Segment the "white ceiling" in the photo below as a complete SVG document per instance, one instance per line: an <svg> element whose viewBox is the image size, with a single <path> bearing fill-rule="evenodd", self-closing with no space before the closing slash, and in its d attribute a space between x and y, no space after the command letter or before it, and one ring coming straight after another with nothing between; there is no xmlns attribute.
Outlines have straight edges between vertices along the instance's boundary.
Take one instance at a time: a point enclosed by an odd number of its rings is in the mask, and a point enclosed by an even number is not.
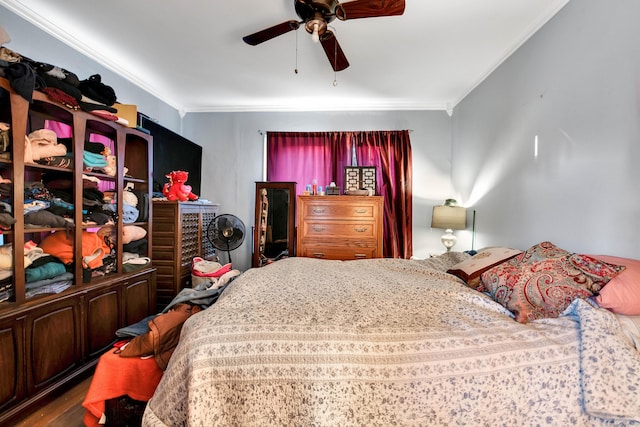
<svg viewBox="0 0 640 427"><path fill-rule="evenodd" d="M256 46L245 45L241 37L288 20L297 19L293 0L233 0L229 1L139 0L130 1L44 0L0 0L4 6L78 50L133 82L181 111L383 110L435 109L450 110L505 59L570 0L406 0L405 15L332 22L333 30L351 65L342 72L334 73L321 46L313 43L303 27Z"/></svg>

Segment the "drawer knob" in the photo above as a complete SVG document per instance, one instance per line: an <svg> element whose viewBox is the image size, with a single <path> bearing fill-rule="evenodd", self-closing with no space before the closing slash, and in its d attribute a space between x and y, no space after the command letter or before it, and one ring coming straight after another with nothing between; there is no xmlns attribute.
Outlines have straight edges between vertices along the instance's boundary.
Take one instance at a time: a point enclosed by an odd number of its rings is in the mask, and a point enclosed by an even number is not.
<svg viewBox="0 0 640 427"><path fill-rule="evenodd" d="M355 227L355 231L359 233L362 233L367 231L367 227Z"/></svg>
<svg viewBox="0 0 640 427"><path fill-rule="evenodd" d="M356 253L355 255L354 253L354 258L357 259L365 259L367 258L366 254L360 254Z"/></svg>
<svg viewBox="0 0 640 427"><path fill-rule="evenodd" d="M325 209L324 208L320 208L316 207L312 209L313 213L320 214L320 213L324 213L325 211Z"/></svg>
<svg viewBox="0 0 640 427"><path fill-rule="evenodd" d="M325 256L325 254L320 252L316 252L312 253L312 255L314 258L324 258Z"/></svg>
<svg viewBox="0 0 640 427"><path fill-rule="evenodd" d="M359 209L355 209L355 213L359 214L363 214L367 212L367 209L361 208L357 208Z"/></svg>
<svg viewBox="0 0 640 427"><path fill-rule="evenodd" d="M325 228L323 226L317 225L313 225L312 227L315 232L323 232Z"/></svg>

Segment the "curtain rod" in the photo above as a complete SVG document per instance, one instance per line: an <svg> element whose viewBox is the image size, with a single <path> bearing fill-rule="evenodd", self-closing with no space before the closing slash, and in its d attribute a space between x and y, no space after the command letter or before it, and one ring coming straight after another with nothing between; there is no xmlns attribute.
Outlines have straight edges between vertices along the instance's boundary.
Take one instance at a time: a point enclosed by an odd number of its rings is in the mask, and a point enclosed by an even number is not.
<svg viewBox="0 0 640 427"><path fill-rule="evenodd" d="M270 131L258 130L259 135L264 136L266 133L271 132L276 132L274 131ZM302 133L305 132L326 132L324 131L298 131ZM413 129L406 129L409 133L413 133ZM349 132L368 132L366 131L346 131ZM293 132L299 132L297 131L290 131ZM328 132L333 132L331 131L325 131ZM335 131L338 132L340 131Z"/></svg>

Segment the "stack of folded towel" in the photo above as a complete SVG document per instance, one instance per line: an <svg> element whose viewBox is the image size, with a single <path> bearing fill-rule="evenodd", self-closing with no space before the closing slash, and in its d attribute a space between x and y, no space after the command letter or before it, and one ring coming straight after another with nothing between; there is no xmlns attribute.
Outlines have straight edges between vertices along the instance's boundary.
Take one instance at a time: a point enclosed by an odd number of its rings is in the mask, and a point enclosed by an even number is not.
<svg viewBox="0 0 640 427"><path fill-rule="evenodd" d="M33 163L41 158L52 157L64 157L67 153L66 145L58 143L57 136L53 130L47 129L39 129L32 132L26 137L25 144L24 159L25 163Z"/></svg>

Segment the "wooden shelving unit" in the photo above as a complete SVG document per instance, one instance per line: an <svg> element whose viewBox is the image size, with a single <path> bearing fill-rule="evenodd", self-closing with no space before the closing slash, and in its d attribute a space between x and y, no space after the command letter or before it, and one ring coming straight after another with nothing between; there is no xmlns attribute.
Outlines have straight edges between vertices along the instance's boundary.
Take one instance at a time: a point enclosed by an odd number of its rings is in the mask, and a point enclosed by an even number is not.
<svg viewBox="0 0 640 427"><path fill-rule="evenodd" d="M3 248L11 252L10 284L14 292L9 299L0 303L0 425L6 425L30 408L95 365L98 356L113 345L117 329L136 322L155 311L155 269L149 266L127 274L123 269L123 240L116 237L111 254L115 259L115 268L100 277L93 277L87 282L83 281L83 233L97 232L102 226L83 224L83 175L100 179L115 195L117 217L114 226L116 236L123 236L123 194L128 183L133 183L136 189L151 194L152 138L146 134L82 111L75 111L52 101L42 92L34 92L31 104L13 91L7 80L0 78L0 121L11 125L12 147L8 157L0 160L0 172L4 179L11 179L13 191L8 200L13 207L15 222L10 230L2 231ZM28 296L23 251L26 242L39 243L53 232L66 232L72 243L74 258L66 268L73 276L70 287L60 293ZM68 227L26 227L24 217L24 182L39 181L52 172L72 181L73 212ZM70 127L73 158L73 167L66 169L24 162L25 136L49 122L59 122ZM111 141L117 160L117 171L113 176L85 170L83 163L84 143L94 133ZM152 258L152 214L147 220L133 223L148 230L148 246L144 256Z"/></svg>

